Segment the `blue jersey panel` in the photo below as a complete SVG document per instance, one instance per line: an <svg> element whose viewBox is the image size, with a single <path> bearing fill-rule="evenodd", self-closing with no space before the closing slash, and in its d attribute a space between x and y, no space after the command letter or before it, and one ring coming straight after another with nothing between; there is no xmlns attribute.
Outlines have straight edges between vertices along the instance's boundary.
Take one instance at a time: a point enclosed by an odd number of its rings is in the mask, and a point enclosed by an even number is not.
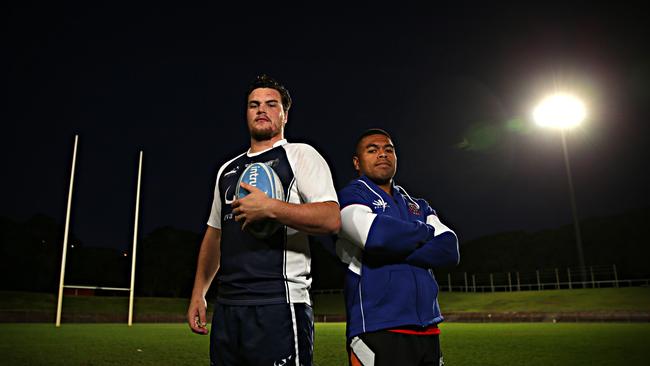
<svg viewBox="0 0 650 366"><path fill-rule="evenodd" d="M258 155L250 157L245 154L229 163L219 181L219 191L223 192L221 212L221 264L217 275L218 291L217 300L221 303L235 305L262 304L282 303L287 302L287 291L284 273L284 260L286 240L286 228L282 228L269 238L263 239L257 239L247 232L241 229L241 223L234 220L231 204L234 199L234 194L239 177L242 171L249 165L256 162L265 163L274 169L280 178L286 198L288 194L288 189L294 178L294 174L287 158L285 150L280 146Z"/></svg>

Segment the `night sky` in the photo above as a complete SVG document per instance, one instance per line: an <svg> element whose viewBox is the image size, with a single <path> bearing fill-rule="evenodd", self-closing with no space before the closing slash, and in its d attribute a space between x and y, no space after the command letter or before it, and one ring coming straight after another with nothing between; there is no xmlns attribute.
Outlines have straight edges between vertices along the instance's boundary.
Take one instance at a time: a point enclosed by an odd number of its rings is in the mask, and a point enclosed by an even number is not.
<svg viewBox="0 0 650 366"><path fill-rule="evenodd" d="M4 53L6 94L1 141L2 170L0 215L21 221L41 212L64 224L74 136L79 135L71 230L85 245L127 248L131 245L139 150L144 150L140 237L163 225L203 233L208 216L218 166L248 148L249 141L244 116L245 89L256 74L266 73L280 80L290 91L294 102L285 134L289 141L310 143L322 153L332 168L337 190L355 176L350 158L356 136L368 127L381 127L392 133L399 157L396 181L413 196L426 198L463 242L500 231L548 229L571 223L569 193L559 133L535 126L530 115L536 102L551 91L566 90L577 93L587 103L588 117L584 124L567 135L579 217L583 218L617 214L648 205L650 65L647 19L638 10L598 9L540 2L535 8L513 8L493 2L481 8L471 5L421 9L361 7L280 8L272 3L237 7L149 7L29 5L22 2L6 7Z"/></svg>

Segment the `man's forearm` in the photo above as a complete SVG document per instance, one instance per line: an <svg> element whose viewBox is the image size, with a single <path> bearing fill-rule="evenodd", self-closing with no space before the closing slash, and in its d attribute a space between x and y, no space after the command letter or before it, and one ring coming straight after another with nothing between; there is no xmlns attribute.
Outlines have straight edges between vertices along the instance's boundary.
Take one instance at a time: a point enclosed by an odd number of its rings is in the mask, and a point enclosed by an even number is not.
<svg viewBox="0 0 650 366"><path fill-rule="evenodd" d="M322 202L299 204L288 203L283 201L275 200L271 208L270 216L281 223L297 230L311 234L333 234L338 233L341 225L341 221L339 207L336 202Z"/></svg>
<svg viewBox="0 0 650 366"><path fill-rule="evenodd" d="M460 257L457 237L454 232L449 231L437 236L425 243L419 248L414 251L406 258L406 263L425 268L434 268L444 266L458 265Z"/></svg>
<svg viewBox="0 0 650 366"><path fill-rule="evenodd" d="M193 296L198 295L205 296L213 279L218 271L220 264L220 241L221 231L212 227L208 227L202 242L197 263L197 267L193 290Z"/></svg>

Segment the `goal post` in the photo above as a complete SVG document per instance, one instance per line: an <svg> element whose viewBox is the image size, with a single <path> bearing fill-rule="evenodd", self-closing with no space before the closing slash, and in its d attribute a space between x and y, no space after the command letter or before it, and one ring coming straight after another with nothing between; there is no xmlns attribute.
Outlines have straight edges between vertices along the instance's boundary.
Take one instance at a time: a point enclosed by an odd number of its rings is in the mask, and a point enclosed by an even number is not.
<svg viewBox="0 0 650 366"><path fill-rule="evenodd" d="M55 326L60 328L61 322L63 292L64 288L77 289L103 290L118 291L129 291L128 326L132 326L134 301L135 270L136 262L139 210L142 165L143 159L143 151L139 151L138 175L135 208L135 219L133 238L132 261L131 270L130 287L128 288L97 286L65 285L65 275L67 251L72 197L76 160L78 141L78 135L75 135L71 174L68 199L67 206L62 255L60 278L58 293L56 319Z"/></svg>
<svg viewBox="0 0 650 366"><path fill-rule="evenodd" d="M136 261L137 245L138 224L139 210L140 193L141 181L141 176L143 157L143 151L141 150L139 154L138 175L136 196L135 211L133 242L132 258L131 277L129 296L129 303L128 326L132 326L133 312L134 294L135 272Z"/></svg>
<svg viewBox="0 0 650 366"><path fill-rule="evenodd" d="M73 189L74 178L78 140L78 135L75 135L73 154L68 198L63 242L62 260L58 293L56 320L56 327L60 327L61 319L62 302L64 283L66 260L70 218L71 204Z"/></svg>

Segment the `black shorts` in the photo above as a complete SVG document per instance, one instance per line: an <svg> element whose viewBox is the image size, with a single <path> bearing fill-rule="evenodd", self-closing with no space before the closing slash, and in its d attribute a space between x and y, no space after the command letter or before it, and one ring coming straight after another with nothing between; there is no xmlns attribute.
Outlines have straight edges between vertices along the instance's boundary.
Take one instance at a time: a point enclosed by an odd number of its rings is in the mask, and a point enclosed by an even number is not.
<svg viewBox="0 0 650 366"><path fill-rule="evenodd" d="M350 366L385 366L389 365L412 366L440 366L444 365L442 354L440 347L438 335L415 335L390 332L386 330L362 334L352 338L348 345L349 358Z"/></svg>
<svg viewBox="0 0 650 366"><path fill-rule="evenodd" d="M217 303L214 311L210 339L210 353L211 365L218 366L245 365L282 365L311 366L313 355L313 314L311 306L304 304L284 304L245 306L224 305Z"/></svg>

